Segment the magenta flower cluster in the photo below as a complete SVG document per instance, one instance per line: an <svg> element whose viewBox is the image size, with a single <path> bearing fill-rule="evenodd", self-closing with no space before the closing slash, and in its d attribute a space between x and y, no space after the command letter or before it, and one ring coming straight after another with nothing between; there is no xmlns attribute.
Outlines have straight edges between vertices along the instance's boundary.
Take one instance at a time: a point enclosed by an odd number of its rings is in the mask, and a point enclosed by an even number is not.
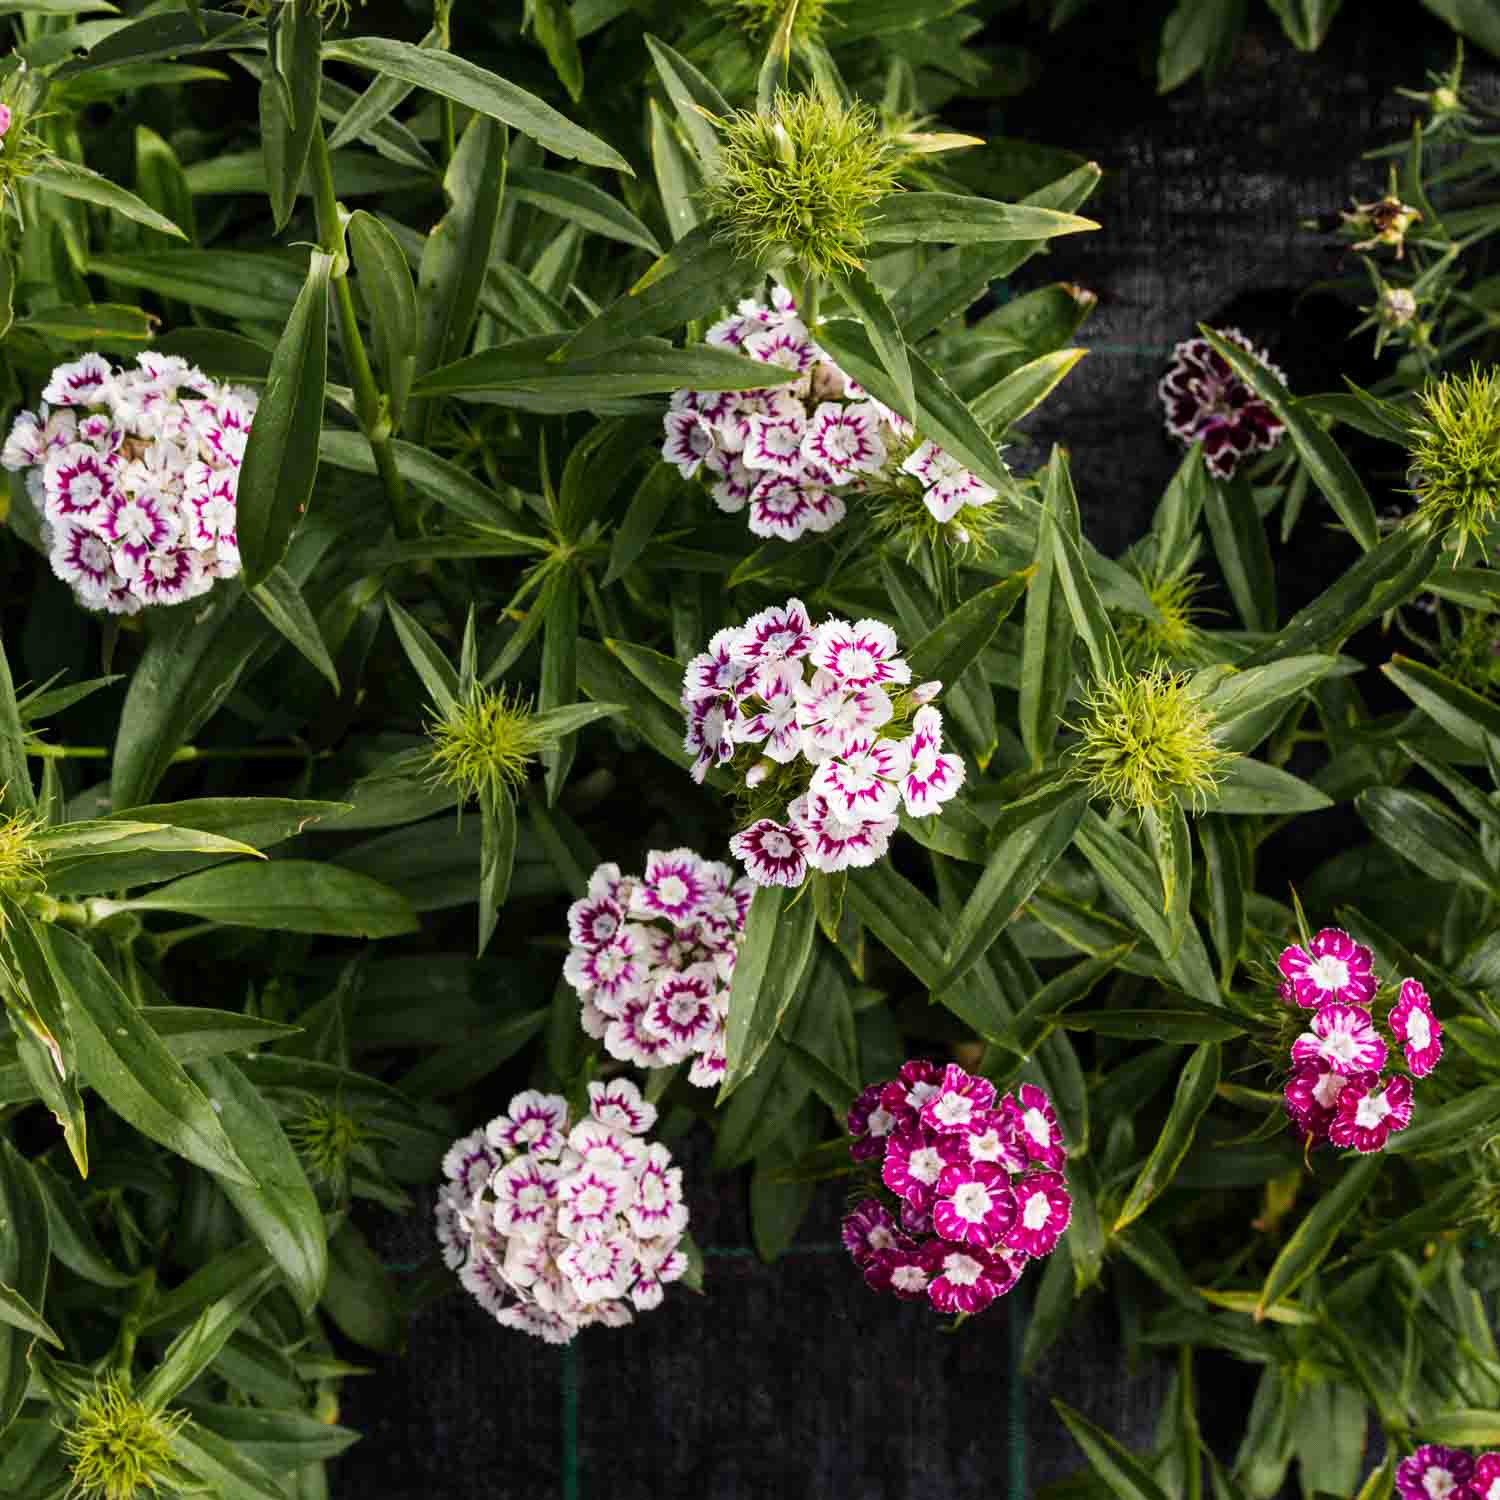
<svg viewBox="0 0 1500 1500"><path fill-rule="evenodd" d="M0 464L10 471L25 471L25 487L43 519L43 535L53 569L86 608L131 615L146 605L172 605L203 594L219 579L240 573L236 507L239 470L258 398L252 390L216 384L180 358L148 352L138 356L136 370L116 370L96 352L54 369L38 412L20 412L0 453Z"/></svg>
<svg viewBox="0 0 1500 1500"><path fill-rule="evenodd" d="M982 506L997 495L932 442L918 442L909 422L865 392L812 338L789 291L777 284L770 305L748 299L706 333L706 342L792 373L795 379L767 389L725 392L675 391L664 419L663 460L676 465L683 478L702 477L720 509L733 514L745 509L754 535L791 541L805 533L829 531L846 517L846 499L877 481L893 483L902 472L918 479L928 508L939 521L948 521L965 505Z"/></svg>
<svg viewBox="0 0 1500 1500"><path fill-rule="evenodd" d="M672 1066L692 1058L689 1081L704 1088L718 1085L726 1069L725 1026L733 968L752 893L750 881L736 878L728 865L705 860L689 849L649 852L643 877L624 877L615 863L601 864L591 877L586 897L574 903L567 914L571 947L562 972L581 998L583 1031L602 1042L613 1057L647 1068Z"/></svg>
<svg viewBox="0 0 1500 1500"><path fill-rule="evenodd" d="M446 1265L458 1271L461 1283L498 1322L553 1343L568 1343L580 1328L597 1322L618 1327L662 1303L664 1285L683 1277L689 1263L680 1243L688 1222L680 1175L666 1146L644 1140L658 1113L631 1081L590 1082L588 1116L573 1124L564 1097L529 1090L514 1096L505 1113L453 1143L443 1161L444 1182L435 1203L435 1227Z"/></svg>
<svg viewBox="0 0 1500 1500"><path fill-rule="evenodd" d="M1013 1288L1029 1260L1050 1254L1071 1219L1071 1200L1063 1173L1065 1151L1051 1102L1041 1088L1022 1084L1018 1096L997 1097L992 1083L957 1066L918 1059L906 1063L895 1080L867 1088L849 1109L850 1154L857 1163L879 1161L881 1182L894 1200L894 1211L877 1196L860 1200L842 1223L842 1241L872 1289L907 1298L925 1297L942 1312L973 1314Z"/></svg>
<svg viewBox="0 0 1500 1500"><path fill-rule="evenodd" d="M966 770L959 756L942 752L942 715L930 704L942 685L933 681L908 691L912 673L892 628L878 621L829 619L814 627L803 602L793 597L783 606L766 609L736 628L720 630L686 668L680 700L688 723L684 747L695 756L691 774L701 783L710 767L728 764L742 747L762 745L764 754L745 770L746 785L759 785L777 768L802 762L810 769L786 807L785 822L761 817L729 842L755 884L800 886L808 869L830 872L871 865L885 853L902 804L912 817L933 813L962 786Z"/></svg>
<svg viewBox="0 0 1500 1500"><path fill-rule="evenodd" d="M1461 1450L1435 1444L1421 1446L1398 1465L1396 1473L1396 1490L1402 1500L1500 1500L1500 1452L1486 1452L1477 1459Z"/></svg>
<svg viewBox="0 0 1500 1500"><path fill-rule="evenodd" d="M1318 932L1307 948L1291 944L1279 956L1282 1000L1313 1011L1309 1029L1296 1039L1291 1050L1292 1072L1284 1090L1287 1113L1308 1146L1324 1142L1365 1153L1381 1151L1390 1135L1407 1127L1412 1113L1412 1080L1430 1073L1441 1057L1441 1028L1423 986L1415 979L1400 980L1398 998L1386 1017L1388 1030L1404 1054L1407 1073L1382 1076L1390 1050L1369 1012L1378 992L1371 951L1340 929L1326 928Z"/></svg>
<svg viewBox="0 0 1500 1500"><path fill-rule="evenodd" d="M1203 338L1197 337L1176 344L1169 369L1158 384L1168 433L1184 443L1201 442L1208 473L1222 479L1231 478L1241 464L1255 454L1273 449L1282 441L1286 429L1267 404L1235 374L1223 357ZM1245 350L1269 368L1284 383L1285 374L1237 328L1216 329L1217 335Z"/></svg>

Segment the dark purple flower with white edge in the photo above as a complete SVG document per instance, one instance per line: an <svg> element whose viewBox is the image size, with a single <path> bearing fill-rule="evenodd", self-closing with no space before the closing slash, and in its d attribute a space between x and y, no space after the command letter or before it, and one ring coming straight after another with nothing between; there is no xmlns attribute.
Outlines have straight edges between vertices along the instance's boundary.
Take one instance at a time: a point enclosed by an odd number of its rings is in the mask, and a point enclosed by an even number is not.
<svg viewBox="0 0 1500 1500"><path fill-rule="evenodd" d="M661 451L664 460L676 466L683 479L692 478L703 465L705 459L716 446L716 430L697 410L669 409L662 418L665 435Z"/></svg>
<svg viewBox="0 0 1500 1500"><path fill-rule="evenodd" d="M1322 1062L1344 1077L1380 1070L1386 1063L1387 1047L1376 1031L1368 1012L1356 1006L1342 1003L1329 1003L1320 1007L1312 1017L1311 1030L1300 1035L1292 1044L1291 1055L1294 1062L1312 1061Z"/></svg>
<svg viewBox="0 0 1500 1500"><path fill-rule="evenodd" d="M1488 1452L1479 1457L1475 1465L1470 1486L1478 1500L1500 1500L1500 1453Z"/></svg>
<svg viewBox="0 0 1500 1500"><path fill-rule="evenodd" d="M628 1079L616 1079L607 1083L590 1081L587 1088L590 1102L590 1114L594 1119L632 1134L645 1134L657 1120L657 1107L644 1099L637 1085Z"/></svg>
<svg viewBox="0 0 1500 1500"><path fill-rule="evenodd" d="M1468 1482L1475 1473L1475 1461L1470 1455L1457 1449L1434 1444L1422 1446L1397 1466L1395 1487L1404 1500L1458 1500L1453 1493Z"/></svg>
<svg viewBox="0 0 1500 1500"><path fill-rule="evenodd" d="M75 522L97 531L101 529L107 506L115 490L108 463L94 447L79 443L50 454L43 469L44 508L47 519L55 524Z"/></svg>
<svg viewBox="0 0 1500 1500"><path fill-rule="evenodd" d="M896 1130L888 1139L882 1168L882 1180L890 1190L922 1210L930 1210L943 1171L948 1167L963 1162L967 1155L958 1136L934 1135L919 1129Z"/></svg>
<svg viewBox="0 0 1500 1500"><path fill-rule="evenodd" d="M490 1144L484 1130L476 1130L452 1143L441 1162L444 1176L455 1185L461 1194L465 1207L488 1183L493 1173L501 1164L502 1158Z"/></svg>
<svg viewBox="0 0 1500 1500"><path fill-rule="evenodd" d="M76 361L57 366L42 393L42 400L51 406L89 406L103 403L113 378L111 368L107 360L97 353L88 353Z"/></svg>
<svg viewBox="0 0 1500 1500"><path fill-rule="evenodd" d="M1000 1166L967 1161L945 1168L939 1179L932 1209L934 1229L946 1240L985 1249L995 1246L1016 1222L1018 1209L1008 1173Z"/></svg>
<svg viewBox="0 0 1500 1500"><path fill-rule="evenodd" d="M1014 1287L1019 1274L1011 1259L973 1246L944 1246L936 1264L937 1274L927 1288L929 1299L934 1307L943 1312L972 1314L981 1310Z"/></svg>
<svg viewBox="0 0 1500 1500"><path fill-rule="evenodd" d="M879 412L871 402L848 404L829 400L818 405L811 418L803 438L801 451L803 459L827 471L833 483L846 483L859 473L877 473L886 463L886 448L880 433L881 420Z"/></svg>
<svg viewBox="0 0 1500 1500"><path fill-rule="evenodd" d="M1442 1055L1441 1027L1432 1011L1430 999L1421 983L1410 978L1401 980L1398 1000L1389 1013L1388 1023L1393 1033L1402 1044L1408 1067L1413 1077L1423 1077L1432 1071Z"/></svg>
<svg viewBox="0 0 1500 1500"><path fill-rule="evenodd" d="M933 1228L930 1201L920 1204L903 1198L900 1203L900 1223L903 1231L914 1237L927 1236L933 1234Z"/></svg>
<svg viewBox="0 0 1500 1500"><path fill-rule="evenodd" d="M896 1127L897 1117L884 1103L883 1092L890 1085L872 1084L861 1092L850 1106L847 1117L847 1129L853 1139L850 1148L850 1157L856 1161L872 1160L884 1153L886 1139Z"/></svg>
<svg viewBox="0 0 1500 1500"><path fill-rule="evenodd" d="M697 916L709 888L702 872L703 860L693 850L684 847L669 851L649 851L642 880L631 895L631 913L648 917L662 917L676 925L687 923Z"/></svg>
<svg viewBox="0 0 1500 1500"><path fill-rule="evenodd" d="M843 752L847 746L879 729L893 717L894 709L890 696L878 687L853 687L826 670L816 670L811 682L798 687L799 702L797 720L802 736L802 753L815 764Z"/></svg>
<svg viewBox="0 0 1500 1500"><path fill-rule="evenodd" d="M901 784L901 794L908 813L914 817L922 817L935 812L962 787L967 769L959 756L942 753L942 717L935 707L927 705L918 709L913 719L913 734L904 744L908 757L908 767Z"/></svg>
<svg viewBox="0 0 1500 1500"><path fill-rule="evenodd" d="M741 655L746 660L756 664L800 660L810 652L813 641L812 628L806 607L800 599L792 597L782 606L774 606L752 615L739 630Z"/></svg>
<svg viewBox="0 0 1500 1500"><path fill-rule="evenodd" d="M913 1242L903 1233L890 1213L877 1199L864 1199L842 1220L841 1231L842 1243L857 1265L863 1267L882 1251L912 1248Z"/></svg>
<svg viewBox="0 0 1500 1500"><path fill-rule="evenodd" d="M798 721L799 689L803 681L799 665L790 661L768 661L757 669L754 689L750 701L741 707L730 728L735 744L764 743L766 756L780 764L789 764L801 752L802 734Z"/></svg>
<svg viewBox="0 0 1500 1500"><path fill-rule="evenodd" d="M873 1290L892 1293L904 1301L924 1297L935 1275L942 1248L941 1243L935 1240L921 1245L909 1241L904 1244L876 1252L864 1266L865 1283Z"/></svg>
<svg viewBox="0 0 1500 1500"><path fill-rule="evenodd" d="M1311 1143L1327 1139L1329 1128L1336 1116L1338 1098L1348 1080L1323 1062L1314 1060L1297 1063L1284 1088L1284 1097L1288 1115L1303 1137Z"/></svg>
<svg viewBox="0 0 1500 1500"><path fill-rule="evenodd" d="M1020 1086L1018 1100L1008 1095L1002 1100L1002 1106L1015 1124L1018 1138L1029 1158L1057 1172L1062 1169L1066 1154L1061 1134L1051 1102L1044 1090L1030 1083Z"/></svg>
<svg viewBox="0 0 1500 1500"><path fill-rule="evenodd" d="M905 742L865 735L851 738L840 754L823 761L813 775L809 791L825 798L844 817L885 817L895 812L901 797L900 780L908 770L909 756Z"/></svg>
<svg viewBox="0 0 1500 1500"><path fill-rule="evenodd" d="M1382 1150L1390 1134L1403 1130L1410 1121L1412 1088L1410 1078L1398 1075L1385 1080L1372 1071L1349 1078L1338 1096L1336 1116L1329 1126L1329 1139L1335 1145L1367 1154Z"/></svg>
<svg viewBox="0 0 1500 1500"><path fill-rule="evenodd" d="M882 622L866 619L852 623L831 618L815 628L811 659L815 668L828 672L848 688L861 688L879 684L903 685L911 681L910 667L900 655L900 646L894 631Z"/></svg>
<svg viewBox="0 0 1500 1500"><path fill-rule="evenodd" d="M969 1134L979 1122L987 1119L995 1096L994 1086L986 1079L972 1075L955 1063L947 1064L937 1091L923 1105L920 1116L921 1124L929 1130Z"/></svg>
<svg viewBox="0 0 1500 1500"><path fill-rule="evenodd" d="M1208 473L1222 479L1230 478L1244 459L1257 452L1269 451L1281 441L1286 429L1267 404L1234 371L1205 338L1197 337L1176 344L1169 368L1157 387L1164 408L1167 432L1186 444L1201 441ZM1267 366L1275 376L1285 382L1285 374L1237 328L1215 330L1221 338L1236 345Z"/></svg>
<svg viewBox="0 0 1500 1500"><path fill-rule="evenodd" d="M1031 1162L1019 1135L1015 1120L1004 1109L991 1109L976 1113L963 1137L971 1161L999 1164L1013 1174L1025 1171Z"/></svg>
<svg viewBox="0 0 1500 1500"><path fill-rule="evenodd" d="M1325 927L1310 942L1310 952L1297 945L1287 946L1279 956L1278 967L1291 986L1297 1005L1310 1009L1334 1001L1368 1007L1374 998L1378 987L1373 972L1373 957L1370 949L1359 944L1344 930Z"/></svg>
<svg viewBox="0 0 1500 1500"><path fill-rule="evenodd" d="M549 1227L554 1203L559 1193L559 1172L556 1164L521 1155L496 1171L490 1184L494 1198L494 1226L503 1234L527 1238L544 1233Z"/></svg>
<svg viewBox="0 0 1500 1500"><path fill-rule="evenodd" d="M625 913L617 901L607 896L587 896L571 904L567 916L570 941L575 945L594 951L603 948L615 938L625 920Z"/></svg>
<svg viewBox="0 0 1500 1500"><path fill-rule="evenodd" d="M1005 1236L1004 1243L1007 1248L1033 1258L1039 1258L1050 1253L1071 1220L1071 1197L1063 1175L1054 1172L1040 1171L1026 1174L1011 1184L1018 1210L1015 1222Z"/></svg>
<svg viewBox="0 0 1500 1500"><path fill-rule="evenodd" d="M491 1146L509 1155L528 1151L540 1157L557 1157L564 1145L563 1127L567 1117L567 1104L563 1096L527 1089L513 1097L505 1114L489 1122L486 1133Z"/></svg>
<svg viewBox="0 0 1500 1500"><path fill-rule="evenodd" d="M784 826L764 817L730 839L729 848L744 863L749 879L757 885L795 887L801 885L807 869L805 854L808 839L797 828Z"/></svg>
<svg viewBox="0 0 1500 1500"><path fill-rule="evenodd" d="M805 857L809 867L828 873L871 866L887 852L890 837L896 830L899 821L895 814L844 813L819 794L810 792L789 804L787 811L791 824L801 832L807 842Z"/></svg>

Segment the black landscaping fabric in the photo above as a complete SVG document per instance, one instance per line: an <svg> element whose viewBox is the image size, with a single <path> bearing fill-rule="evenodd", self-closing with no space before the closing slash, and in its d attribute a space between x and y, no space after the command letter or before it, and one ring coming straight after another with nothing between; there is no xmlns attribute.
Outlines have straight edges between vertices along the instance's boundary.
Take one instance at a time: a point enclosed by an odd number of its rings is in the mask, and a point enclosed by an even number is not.
<svg viewBox="0 0 1500 1500"><path fill-rule="evenodd" d="M1083 1466L1048 1402L1058 1395L1138 1452L1149 1446L1169 1372L1164 1359L1127 1364L1114 1311L1097 1297L1023 1385L1012 1374L1035 1269L1015 1296L950 1337L930 1310L871 1295L836 1246L840 1186L823 1184L792 1253L768 1267L749 1251L748 1177L710 1173L705 1139L672 1143L684 1165L695 1236L708 1252L706 1297L672 1289L663 1308L626 1331L588 1330L565 1352L499 1328L459 1289L415 1318L405 1358L381 1361L378 1374L347 1383L343 1419L367 1436L333 1468L334 1500L800 1500L962 1500L977 1495L1018 1500ZM1088 534L1111 556L1140 534L1180 454L1163 432L1154 389L1172 345L1202 321L1236 324L1268 347L1300 391L1335 388L1339 370L1365 368L1367 344L1347 341L1349 320L1326 301L1298 295L1341 269L1338 250L1302 224L1384 190L1384 166L1359 160L1361 150L1407 129L1413 107L1392 92L1451 62L1451 37L1412 0L1347 5L1319 54L1299 55L1257 14L1225 78L1210 92L1197 82L1159 99L1140 60L1140 5L1099 4L1054 37L1031 31L1047 60L1041 87L989 114L988 131L1071 149L1100 162L1107 176L1086 209L1104 229L1060 241L1023 271L1016 292L1062 279L1089 288L1100 301L1078 339L1092 351L1028 426L1036 448L1007 455L1021 468L1043 459L1050 442L1067 440ZM1290 546L1275 549L1283 611L1305 602L1352 554L1310 502ZM1251 1390L1241 1369L1205 1361L1198 1376L1206 1431L1237 1440ZM390 1264L428 1259L432 1238L424 1205L408 1219L371 1222L371 1237ZM1500 68L1471 54L1471 77L1494 99Z"/></svg>

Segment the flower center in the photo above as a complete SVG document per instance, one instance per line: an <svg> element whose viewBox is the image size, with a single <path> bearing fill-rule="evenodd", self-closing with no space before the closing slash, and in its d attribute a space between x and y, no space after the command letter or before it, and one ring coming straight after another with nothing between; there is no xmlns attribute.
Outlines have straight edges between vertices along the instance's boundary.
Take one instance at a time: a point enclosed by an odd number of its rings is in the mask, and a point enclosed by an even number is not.
<svg viewBox="0 0 1500 1500"><path fill-rule="evenodd" d="M894 1116L882 1106L872 1111L867 1122L867 1134L872 1137L880 1138L889 1134L895 1123Z"/></svg>
<svg viewBox="0 0 1500 1500"><path fill-rule="evenodd" d="M1359 1048L1353 1033L1345 1029L1336 1029L1323 1042L1322 1052L1325 1057L1347 1063L1354 1059Z"/></svg>
<svg viewBox="0 0 1500 1500"><path fill-rule="evenodd" d="M943 1274L950 1283L957 1286L972 1286L980 1279L983 1269L981 1263L971 1256L955 1251L945 1256L943 1264Z"/></svg>
<svg viewBox="0 0 1500 1500"><path fill-rule="evenodd" d="M916 1181L923 1184L932 1184L940 1176L945 1164L941 1154L933 1147L924 1147L912 1153L908 1166L909 1175Z"/></svg>
<svg viewBox="0 0 1500 1500"><path fill-rule="evenodd" d="M1420 1052L1427 1049L1431 1040L1431 1028L1426 1013L1418 1008L1414 1008L1409 1014L1407 1022L1407 1042L1413 1049Z"/></svg>
<svg viewBox="0 0 1500 1500"><path fill-rule="evenodd" d="M1324 1074L1313 1087L1312 1094L1315 1101L1323 1108L1333 1108L1345 1082L1341 1075L1330 1072Z"/></svg>
<svg viewBox="0 0 1500 1500"><path fill-rule="evenodd" d="M1051 1204L1045 1191L1038 1191L1028 1195L1023 1212L1023 1226L1029 1230L1038 1230L1047 1224L1051 1215Z"/></svg>
<svg viewBox="0 0 1500 1500"><path fill-rule="evenodd" d="M1050 1145L1051 1139L1049 1123L1040 1109L1033 1107L1025 1111L1023 1118L1024 1127L1031 1139L1038 1145L1044 1147Z"/></svg>
<svg viewBox="0 0 1500 1500"><path fill-rule="evenodd" d="M891 1230L885 1225L876 1225L867 1234L867 1244L870 1249L877 1252L895 1247L895 1237Z"/></svg>
<svg viewBox="0 0 1500 1500"><path fill-rule="evenodd" d="M1377 1128L1391 1112L1391 1107L1386 1097L1385 1090L1372 1095L1368 1094L1359 1100L1355 1113L1355 1122L1358 1127L1365 1129Z"/></svg>
<svg viewBox="0 0 1500 1500"><path fill-rule="evenodd" d="M1320 990L1338 993L1350 982L1349 968L1345 960L1331 955L1324 955L1308 965L1307 975Z"/></svg>
<svg viewBox="0 0 1500 1500"><path fill-rule="evenodd" d="M855 646L846 649L840 656L839 669L846 678L865 678L875 675L878 668L878 662L872 653L866 648Z"/></svg>
<svg viewBox="0 0 1500 1500"><path fill-rule="evenodd" d="M977 1182L970 1182L962 1185L953 1193L952 1202L955 1212L968 1223L980 1223L991 1211L993 1205L990 1194L982 1184Z"/></svg>
<svg viewBox="0 0 1500 1500"><path fill-rule="evenodd" d="M928 1283L928 1273L922 1267L914 1265L905 1265L895 1269L892 1274L892 1285L900 1291L915 1293L923 1291Z"/></svg>
<svg viewBox="0 0 1500 1500"><path fill-rule="evenodd" d="M1445 1500L1457 1486L1453 1475L1448 1469L1431 1465L1424 1473L1422 1481L1423 1489L1430 1500Z"/></svg>
<svg viewBox="0 0 1500 1500"><path fill-rule="evenodd" d="M681 906L687 895L687 886L679 876L669 875L659 881L657 889L659 899L663 905L670 907Z"/></svg>
<svg viewBox="0 0 1500 1500"><path fill-rule="evenodd" d="M574 1201L574 1211L581 1217L593 1218L601 1216L608 1204L608 1195L598 1184L591 1184L578 1194Z"/></svg>
<svg viewBox="0 0 1500 1500"><path fill-rule="evenodd" d="M947 1125L963 1125L971 1119L973 1111L973 1101L964 1095L949 1093L940 1098L934 1106L934 1113L938 1120Z"/></svg>
<svg viewBox="0 0 1500 1500"><path fill-rule="evenodd" d="M764 851L773 859L786 859L792 852L792 844L788 835L778 830L769 832L764 836L763 847Z"/></svg>

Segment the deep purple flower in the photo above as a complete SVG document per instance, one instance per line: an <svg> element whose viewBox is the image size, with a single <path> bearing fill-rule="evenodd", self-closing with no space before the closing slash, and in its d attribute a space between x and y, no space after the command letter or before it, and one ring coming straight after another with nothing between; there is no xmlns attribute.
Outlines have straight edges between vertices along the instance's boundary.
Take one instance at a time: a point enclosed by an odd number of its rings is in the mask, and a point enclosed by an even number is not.
<svg viewBox="0 0 1500 1500"><path fill-rule="evenodd" d="M883 1104L882 1097L886 1085L874 1084L864 1090L850 1106L847 1118L847 1128L853 1139L850 1149L851 1158L856 1161L872 1160L881 1156L885 1149L886 1138L896 1126L896 1116Z"/></svg>
<svg viewBox="0 0 1500 1500"><path fill-rule="evenodd" d="M927 1129L942 1132L969 1133L976 1122L987 1116L994 1099L994 1086L987 1080L970 1074L958 1065L950 1063L946 1066L939 1089L922 1107L921 1122Z"/></svg>
<svg viewBox="0 0 1500 1500"><path fill-rule="evenodd" d="M862 1200L841 1223L841 1240L857 1266L865 1267L882 1251L915 1249L913 1241L903 1233L890 1213L877 1199Z"/></svg>
<svg viewBox="0 0 1500 1500"><path fill-rule="evenodd" d="M1009 1291L1019 1277L1014 1263L1002 1254L995 1254L970 1246L949 1245L943 1247L937 1266L938 1273L927 1288L929 1299L939 1311L975 1313Z"/></svg>
<svg viewBox="0 0 1500 1500"><path fill-rule="evenodd" d="M1402 1043L1407 1063L1413 1077L1423 1077L1432 1071L1442 1054L1441 1027L1432 1011L1430 1000L1423 986L1413 978L1401 981L1398 1001L1389 1013L1388 1022L1393 1033Z"/></svg>
<svg viewBox="0 0 1500 1500"><path fill-rule="evenodd" d="M1305 1142L1315 1143L1327 1139L1329 1128L1337 1114L1337 1101L1347 1079L1323 1062L1314 1060L1297 1063L1283 1090L1288 1115Z"/></svg>
<svg viewBox="0 0 1500 1500"><path fill-rule="evenodd" d="M1054 1171L1061 1171L1066 1156L1061 1134L1051 1102L1044 1090L1032 1084L1023 1084L1019 1091L1019 1102L1007 1094L1001 1104L1016 1126L1017 1137L1030 1159Z"/></svg>
<svg viewBox="0 0 1500 1500"><path fill-rule="evenodd" d="M1338 1097L1337 1115L1329 1127L1329 1137L1334 1145L1353 1148L1365 1154L1381 1151L1390 1134L1405 1128L1411 1117L1411 1080L1399 1075L1383 1081L1374 1071L1348 1078Z"/></svg>
<svg viewBox="0 0 1500 1500"><path fill-rule="evenodd" d="M1368 1007L1376 994L1377 984L1373 974L1373 957L1370 949L1358 943L1343 929L1324 928L1310 942L1310 952L1294 944L1284 948L1277 963L1291 990L1290 996L1283 984L1282 998L1291 999L1304 1008L1311 1009L1332 1001Z"/></svg>
<svg viewBox="0 0 1500 1500"><path fill-rule="evenodd" d="M939 1235L952 1242L986 1250L996 1245L1015 1224L1018 1212L1016 1198L1010 1187L1009 1175L1003 1168L986 1163L964 1162L945 1168L939 1179L932 1211L934 1227Z"/></svg>
<svg viewBox="0 0 1500 1500"><path fill-rule="evenodd" d="M1323 1063L1345 1077L1378 1070L1384 1066L1387 1054L1386 1045L1376 1031L1367 1012L1356 1006L1334 1002L1321 1006L1312 1019L1311 1030L1302 1034L1294 1041L1291 1052L1294 1062L1314 1061Z"/></svg>
<svg viewBox="0 0 1500 1500"><path fill-rule="evenodd" d="M1004 1237L1005 1247L1038 1259L1051 1252L1071 1219L1071 1198L1064 1178L1058 1173L1037 1170L1020 1178L1011 1185L1018 1209L1016 1221Z"/></svg>
<svg viewBox="0 0 1500 1500"><path fill-rule="evenodd" d="M1207 471L1219 478L1230 479L1242 461L1257 452L1269 451L1281 441L1286 429L1264 401L1234 373L1220 354L1204 339L1198 336L1175 345L1172 362L1159 384L1158 393L1164 407L1167 432L1186 444L1201 440ZM1238 329L1216 329L1219 336L1247 351L1284 381L1284 373Z"/></svg>
<svg viewBox="0 0 1500 1500"><path fill-rule="evenodd" d="M1419 1447L1412 1455L1401 1462L1396 1471L1396 1487L1403 1500L1456 1500L1454 1492L1475 1474L1475 1461L1468 1453L1441 1445L1432 1444Z"/></svg>
<svg viewBox="0 0 1500 1500"><path fill-rule="evenodd" d="M888 1140L882 1168L882 1179L890 1190L920 1209L928 1209L932 1205L942 1173L948 1167L963 1161L966 1155L960 1137L929 1133L918 1129L906 1128L897 1130Z"/></svg>

